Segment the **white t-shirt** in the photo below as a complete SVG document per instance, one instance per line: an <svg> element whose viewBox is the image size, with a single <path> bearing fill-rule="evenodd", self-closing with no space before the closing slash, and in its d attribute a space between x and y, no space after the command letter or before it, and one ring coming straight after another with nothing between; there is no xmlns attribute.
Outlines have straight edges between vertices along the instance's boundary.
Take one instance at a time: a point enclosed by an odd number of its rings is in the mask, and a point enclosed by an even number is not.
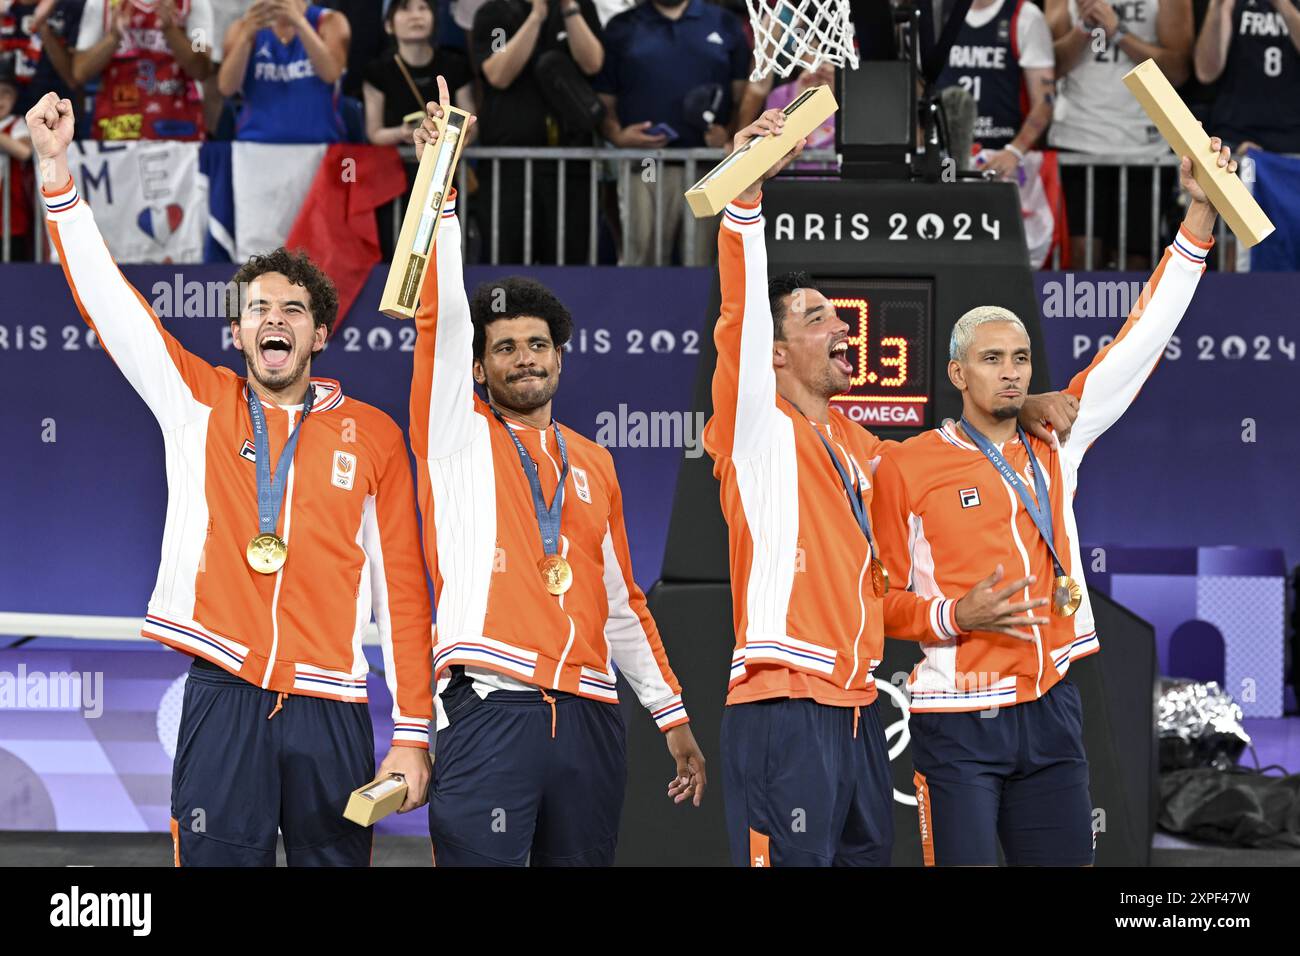
<svg viewBox="0 0 1300 956"><path fill-rule="evenodd" d="M191 38L197 41L201 40L211 50L214 44L214 19L211 0L189 0L189 13L182 18L184 29ZM92 47L104 37L106 0L86 0L77 38L76 50L85 50ZM132 3L141 11L149 12L157 8L157 0L123 0ZM124 37L123 44L129 44L131 39ZM219 47L220 37L215 37L215 42Z"/></svg>
<svg viewBox="0 0 1300 956"><path fill-rule="evenodd" d="M1018 63L1021 69L1054 69L1055 62L1052 37L1043 12L1033 3L1026 0L1017 19L1017 47L1020 52ZM983 27L999 15L1006 0L998 0L986 8L968 11L965 24L973 28Z"/></svg>
<svg viewBox="0 0 1300 956"><path fill-rule="evenodd" d="M1109 41L1101 53L1094 50L1091 38L1079 60L1071 70L1058 78L1058 96L1047 142L1053 147L1097 154L1123 154L1133 156L1161 156L1168 150L1165 142L1140 105L1123 84L1122 77L1138 64L1117 44ZM1136 38L1151 44L1158 44L1157 21L1161 0L1127 0L1116 8L1125 30ZM1079 22L1079 12L1076 0L1069 0L1071 30Z"/></svg>

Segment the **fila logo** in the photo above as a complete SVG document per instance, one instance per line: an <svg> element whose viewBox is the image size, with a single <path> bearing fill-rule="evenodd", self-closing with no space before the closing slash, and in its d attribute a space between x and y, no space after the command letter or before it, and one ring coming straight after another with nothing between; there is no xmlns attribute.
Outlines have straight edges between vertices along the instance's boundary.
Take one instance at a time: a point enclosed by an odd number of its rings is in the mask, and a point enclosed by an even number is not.
<svg viewBox="0 0 1300 956"><path fill-rule="evenodd" d="M723 38L718 32L714 31L709 34L707 38L707 42L717 45L724 45L725 42Z"/></svg>
<svg viewBox="0 0 1300 956"><path fill-rule="evenodd" d="M355 455L336 450L333 455L333 465L331 483L335 486L345 490L351 490L354 483L357 459Z"/></svg>
<svg viewBox="0 0 1300 956"><path fill-rule="evenodd" d="M255 444L251 441L246 439L243 444L240 450L239 455L247 460L251 462L256 462Z"/></svg>
<svg viewBox="0 0 1300 956"><path fill-rule="evenodd" d="M589 484L588 476L584 468L571 467L571 471L573 478L575 489L580 500L588 504L592 504L592 499Z"/></svg>
<svg viewBox="0 0 1300 956"><path fill-rule="evenodd" d="M973 487L959 490L959 498L963 509L975 507L981 504L977 487Z"/></svg>

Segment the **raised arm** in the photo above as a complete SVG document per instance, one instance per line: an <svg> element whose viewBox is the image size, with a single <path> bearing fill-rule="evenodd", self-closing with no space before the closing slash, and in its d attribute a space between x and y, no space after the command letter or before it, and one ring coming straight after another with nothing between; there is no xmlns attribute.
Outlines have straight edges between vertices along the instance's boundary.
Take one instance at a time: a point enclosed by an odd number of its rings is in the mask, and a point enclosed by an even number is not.
<svg viewBox="0 0 1300 956"><path fill-rule="evenodd" d="M1077 469L1089 446L1125 412L1160 359L1187 308L1205 266L1205 260L1214 241L1212 237L1217 214L1193 176L1191 160L1183 156L1180 171L1181 183L1192 199L1180 230L1145 287L1116 338L1098 353L1087 367L1074 376L1067 391L1078 398L1081 409L1066 443L1062 446L1062 464ZM1212 138L1210 149L1218 155L1217 164L1235 173L1237 165L1218 137Z"/></svg>
<svg viewBox="0 0 1300 956"><path fill-rule="evenodd" d="M445 201L432 262L426 273L415 320L417 329L410 406L410 430L412 450L417 459L443 458L465 447L472 437L473 405L472 351L473 333L463 273L460 224L456 214L456 195L454 189ZM427 103L427 117L414 136L418 154L436 142L437 131L432 119L441 115L450 98L443 78L438 78L441 104Z"/></svg>
<svg viewBox="0 0 1300 956"><path fill-rule="evenodd" d="M1232 39L1234 0L1211 0L1194 48L1193 62L1195 77L1203 84L1210 84L1218 79L1225 68L1229 49Z"/></svg>
<svg viewBox="0 0 1300 956"><path fill-rule="evenodd" d="M68 166L67 149L73 135L74 119L71 103L48 92L25 117L39 161L50 234L78 310L127 379L144 400L165 431L177 427L217 401L231 372L216 369L183 348L163 327L150 305L126 280L111 257L87 203L80 198Z"/></svg>
<svg viewBox="0 0 1300 956"><path fill-rule="evenodd" d="M803 150L803 141L725 208L719 233L719 266L722 306L714 332L717 360L712 382L713 414L704 433L705 446L714 457L747 458L769 446L778 414L776 407L776 378L772 363L774 329L767 291L767 261L761 205L761 184L779 172ZM781 110L769 110L735 136L734 148L738 148L757 136L779 133L785 121Z"/></svg>

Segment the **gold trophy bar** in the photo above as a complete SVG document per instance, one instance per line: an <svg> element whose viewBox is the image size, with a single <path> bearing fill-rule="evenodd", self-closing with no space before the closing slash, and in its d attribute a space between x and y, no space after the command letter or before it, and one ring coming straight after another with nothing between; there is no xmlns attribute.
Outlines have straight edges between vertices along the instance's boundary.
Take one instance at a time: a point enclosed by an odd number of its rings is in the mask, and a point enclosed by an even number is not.
<svg viewBox="0 0 1300 956"><path fill-rule="evenodd" d="M404 779L394 774L377 779L355 790L351 794L343 816L358 825L368 827L384 817L396 811L406 799L408 786Z"/></svg>
<svg viewBox="0 0 1300 956"><path fill-rule="evenodd" d="M439 135L435 145L424 150L413 186L397 244L381 298L380 311L393 318L413 319L418 304L419 294L431 257L445 199L451 190L470 115L452 106L439 124Z"/></svg>
<svg viewBox="0 0 1300 956"><path fill-rule="evenodd" d="M795 144L819 127L838 107L830 87L824 85L804 91L783 110L786 120L781 135L757 137L734 151L684 194L695 217L704 218L716 215L731 201L752 184L779 159L793 148Z"/></svg>
<svg viewBox="0 0 1300 956"><path fill-rule="evenodd" d="M1196 180L1239 241L1246 247L1252 247L1273 232L1275 227L1236 174L1217 164L1217 157L1210 149L1210 138L1152 59L1147 59L1124 76L1124 83L1142 106L1163 137L1179 157L1188 156L1192 160Z"/></svg>

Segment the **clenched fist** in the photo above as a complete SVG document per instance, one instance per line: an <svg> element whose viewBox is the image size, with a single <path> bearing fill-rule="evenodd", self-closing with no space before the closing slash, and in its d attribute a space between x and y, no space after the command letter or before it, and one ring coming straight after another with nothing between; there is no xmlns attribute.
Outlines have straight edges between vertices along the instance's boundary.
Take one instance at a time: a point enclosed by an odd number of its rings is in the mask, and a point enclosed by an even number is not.
<svg viewBox="0 0 1300 956"><path fill-rule="evenodd" d="M75 118L71 100L61 99L55 93L51 92L44 95L26 114L26 120L33 146L40 162L44 163L64 156L74 136Z"/></svg>

